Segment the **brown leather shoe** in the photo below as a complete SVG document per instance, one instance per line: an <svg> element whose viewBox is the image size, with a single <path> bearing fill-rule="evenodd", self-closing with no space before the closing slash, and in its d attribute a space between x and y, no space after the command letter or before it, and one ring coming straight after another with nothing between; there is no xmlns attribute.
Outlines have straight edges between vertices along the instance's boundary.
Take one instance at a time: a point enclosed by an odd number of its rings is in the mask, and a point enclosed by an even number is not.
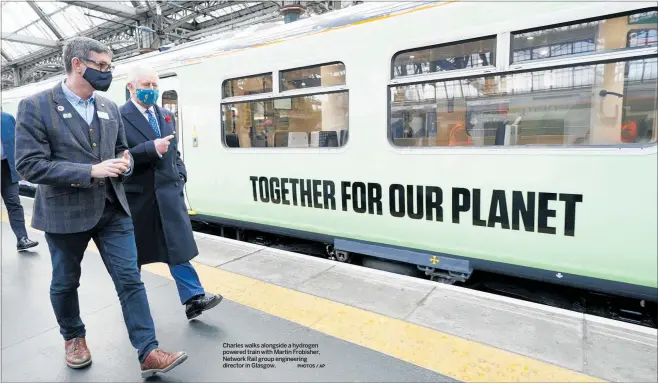
<svg viewBox="0 0 658 383"><path fill-rule="evenodd" d="M84 367L89 365L92 361L90 352L86 344L85 338L79 337L65 342L66 358L66 362L69 367L76 369Z"/></svg>
<svg viewBox="0 0 658 383"><path fill-rule="evenodd" d="M143 378L147 378L156 374L157 373L165 373L169 371L184 362L187 358L187 354L181 351L174 353L166 352L160 349L156 349L151 351L145 360L141 365L142 375Z"/></svg>

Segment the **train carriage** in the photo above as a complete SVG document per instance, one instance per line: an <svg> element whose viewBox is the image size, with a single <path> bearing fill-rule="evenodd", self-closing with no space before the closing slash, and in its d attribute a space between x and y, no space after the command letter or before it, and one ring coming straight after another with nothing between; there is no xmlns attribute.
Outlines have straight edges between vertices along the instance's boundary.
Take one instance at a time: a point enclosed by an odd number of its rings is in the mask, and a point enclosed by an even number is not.
<svg viewBox="0 0 658 383"><path fill-rule="evenodd" d="M322 241L341 254L356 253L411 265L446 283L466 280L478 269L652 301L658 300L658 231L656 150L658 55L658 11L653 2L445 2L437 3L367 3L288 24L254 27L240 35L197 42L119 62L107 96L120 104L126 101L126 74L135 64L155 67L161 76L161 104L176 112L181 152L189 172L186 194L192 219ZM62 77L2 92L3 110L14 113L21 98L59 82Z"/></svg>

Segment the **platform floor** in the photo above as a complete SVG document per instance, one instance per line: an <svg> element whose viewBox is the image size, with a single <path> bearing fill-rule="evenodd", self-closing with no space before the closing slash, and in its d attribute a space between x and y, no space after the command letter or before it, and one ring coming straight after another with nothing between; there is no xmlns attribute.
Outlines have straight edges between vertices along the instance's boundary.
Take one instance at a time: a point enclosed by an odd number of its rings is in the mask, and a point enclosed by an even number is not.
<svg viewBox="0 0 658 383"><path fill-rule="evenodd" d="M336 381L431 382L452 380L434 372L351 343L324 334L300 325L227 300L195 320L188 321L180 304L174 282L145 270L143 276L161 347L171 350L184 349L189 355L188 361L161 378L165 381L195 382L206 381ZM81 309L88 334L88 344L92 353L93 363L89 368L79 371L68 369L63 360L63 344L51 306L48 293L51 266L45 238L39 233L32 233L32 238L41 244L31 252L18 253L15 249L15 239L7 222L2 223L2 381L77 381L81 382L100 381L128 382L141 380L135 351L131 346L125 329L120 306L111 280L104 267L99 255L92 250L85 254L80 290ZM238 343L247 344L252 343L300 343L317 345L318 355L308 356L309 363L324 364L323 368L297 368L297 362L275 363L276 368L224 368L222 360L223 343Z"/></svg>
<svg viewBox="0 0 658 383"><path fill-rule="evenodd" d="M188 323L167 266L158 264L146 266L143 273L161 345L168 349L184 349L191 356L186 363L161 379L165 381L477 381L498 382L521 381L548 382L587 381L657 381L656 331L488 294L286 252L196 233L200 254L193 262L207 291L223 294L225 299L217 308ZM71 371L63 363L63 345L49 301L50 261L42 233L28 228L31 236L42 243L34 252L16 253L14 238L2 209L2 381L141 381L135 355L129 343L115 291L92 241L87 251L79 293L94 363L85 371ZM254 343L315 343L321 355L309 357L309 363L324 364L322 369L297 368L296 363L277 363L273 370L223 368L224 343ZM32 200L23 198L26 220L29 224Z"/></svg>

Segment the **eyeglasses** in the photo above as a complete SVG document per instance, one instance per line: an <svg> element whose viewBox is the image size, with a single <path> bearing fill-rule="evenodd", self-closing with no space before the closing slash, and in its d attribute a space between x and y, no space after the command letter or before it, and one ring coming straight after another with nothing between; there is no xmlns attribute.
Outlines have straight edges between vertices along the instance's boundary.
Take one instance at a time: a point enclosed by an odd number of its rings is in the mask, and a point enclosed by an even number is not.
<svg viewBox="0 0 658 383"><path fill-rule="evenodd" d="M99 66L99 70L103 72L113 71L115 69L113 65L107 63L101 62L97 62L97 61L86 58L78 58L80 59L89 62L93 63Z"/></svg>

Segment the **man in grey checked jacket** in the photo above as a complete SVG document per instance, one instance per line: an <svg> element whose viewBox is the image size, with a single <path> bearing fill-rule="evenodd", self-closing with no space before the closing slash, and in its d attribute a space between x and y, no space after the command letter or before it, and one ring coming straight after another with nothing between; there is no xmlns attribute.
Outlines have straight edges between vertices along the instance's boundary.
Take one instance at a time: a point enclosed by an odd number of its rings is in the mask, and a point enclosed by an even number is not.
<svg viewBox="0 0 658 383"><path fill-rule="evenodd" d="M112 82L111 51L98 41L83 37L76 37L67 42L62 51L67 78L51 89L44 90L21 101L17 116L16 143L16 170L27 181L38 185L34 203L32 227L44 231L51 255L53 269L50 291L51 301L65 344L67 366L74 368L85 367L91 363L91 356L86 343L86 330L81 319L77 292L81 270L81 261L90 239L94 240L118 293L131 344L137 349L143 377L170 370L187 359L185 352L169 353L159 349L148 301L137 265L137 255L132 222L122 183L123 178L131 175L133 161L127 147L125 133L118 107L115 103L95 93L95 90L106 91Z"/></svg>

